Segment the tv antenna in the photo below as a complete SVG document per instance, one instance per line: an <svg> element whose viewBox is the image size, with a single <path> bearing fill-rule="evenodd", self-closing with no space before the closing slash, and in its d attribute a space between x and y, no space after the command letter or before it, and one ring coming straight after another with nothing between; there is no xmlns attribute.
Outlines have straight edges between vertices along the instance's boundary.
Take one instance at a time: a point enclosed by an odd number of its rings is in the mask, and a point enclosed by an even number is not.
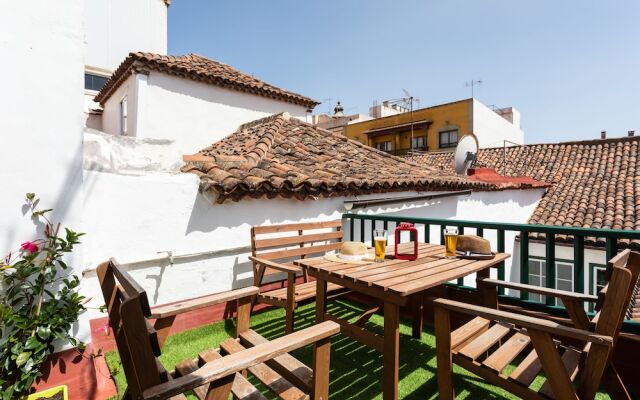
<svg viewBox="0 0 640 400"><path fill-rule="evenodd" d="M410 116L411 138L411 149L410 151L412 155L414 151L414 135L413 114L413 102L415 101L419 101L419 99L414 99L414 98L406 89L402 88L403 93L404 92L405 96L404 101L409 104L410 110Z"/></svg>
<svg viewBox="0 0 640 400"><path fill-rule="evenodd" d="M473 99L474 95L474 87L482 85L483 81L481 79L475 80L471 79L473 80L465 82L465 87L471 87L471 96Z"/></svg>
<svg viewBox="0 0 640 400"><path fill-rule="evenodd" d="M470 168L475 164L479 147L477 137L471 133L470 134L464 135L457 144L455 152L454 161L455 170L458 175L466 175L469 168Z"/></svg>

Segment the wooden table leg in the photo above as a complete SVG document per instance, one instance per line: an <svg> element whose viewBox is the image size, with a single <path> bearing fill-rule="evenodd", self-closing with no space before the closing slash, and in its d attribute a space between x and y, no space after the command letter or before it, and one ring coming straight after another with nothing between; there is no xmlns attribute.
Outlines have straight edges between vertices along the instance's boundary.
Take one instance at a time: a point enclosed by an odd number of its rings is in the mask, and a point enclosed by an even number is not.
<svg viewBox="0 0 640 400"><path fill-rule="evenodd" d="M383 364L383 400L398 400L399 367L399 327L400 317L399 306L393 303L385 302L384 307L384 341Z"/></svg>
<svg viewBox="0 0 640 400"><path fill-rule="evenodd" d="M326 302L327 282L319 278L316 278L316 323L320 323L325 321L326 306Z"/></svg>
<svg viewBox="0 0 640 400"><path fill-rule="evenodd" d="M424 296L422 292L418 292L412 296L412 337L416 339L421 339L421 336L423 328L423 308Z"/></svg>
<svg viewBox="0 0 640 400"><path fill-rule="evenodd" d="M495 286L482 283L480 280L486 278L490 278L490 267L485 269L477 272L476 276L478 293L480 297L480 304L486 307L496 309L498 308L497 289Z"/></svg>

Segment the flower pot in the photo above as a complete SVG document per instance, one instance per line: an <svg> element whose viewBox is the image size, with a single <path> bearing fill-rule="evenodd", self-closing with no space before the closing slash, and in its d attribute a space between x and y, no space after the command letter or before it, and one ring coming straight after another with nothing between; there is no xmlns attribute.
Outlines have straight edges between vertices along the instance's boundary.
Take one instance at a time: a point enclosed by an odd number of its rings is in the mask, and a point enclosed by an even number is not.
<svg viewBox="0 0 640 400"><path fill-rule="evenodd" d="M66 385L59 386L48 389L32 394L27 397L27 400L68 400L68 390Z"/></svg>

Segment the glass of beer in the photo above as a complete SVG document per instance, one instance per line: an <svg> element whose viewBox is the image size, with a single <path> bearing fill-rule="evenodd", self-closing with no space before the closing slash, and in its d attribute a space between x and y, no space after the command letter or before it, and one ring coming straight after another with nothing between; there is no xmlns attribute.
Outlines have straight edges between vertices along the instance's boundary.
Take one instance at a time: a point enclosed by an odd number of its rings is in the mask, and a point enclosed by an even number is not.
<svg viewBox="0 0 640 400"><path fill-rule="evenodd" d="M456 254L456 249L458 234L458 229L455 227L448 227L444 230L445 248L445 258L455 258Z"/></svg>
<svg viewBox="0 0 640 400"><path fill-rule="evenodd" d="M385 256L387 243L387 231L382 229L377 229L373 231L373 236L375 251L375 262L382 262L385 260Z"/></svg>

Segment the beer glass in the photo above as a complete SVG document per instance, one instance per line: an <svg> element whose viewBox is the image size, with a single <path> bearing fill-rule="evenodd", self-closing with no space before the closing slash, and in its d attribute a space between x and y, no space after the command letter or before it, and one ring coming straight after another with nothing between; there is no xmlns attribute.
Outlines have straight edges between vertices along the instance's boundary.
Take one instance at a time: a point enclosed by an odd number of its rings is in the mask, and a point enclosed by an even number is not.
<svg viewBox="0 0 640 400"><path fill-rule="evenodd" d="M386 249L387 243L387 231L382 229L377 229L373 231L373 236L375 251L375 262L383 262L385 258Z"/></svg>
<svg viewBox="0 0 640 400"><path fill-rule="evenodd" d="M455 227L449 227L444 230L445 248L445 258L455 258L456 254L456 249L458 234L458 229Z"/></svg>

